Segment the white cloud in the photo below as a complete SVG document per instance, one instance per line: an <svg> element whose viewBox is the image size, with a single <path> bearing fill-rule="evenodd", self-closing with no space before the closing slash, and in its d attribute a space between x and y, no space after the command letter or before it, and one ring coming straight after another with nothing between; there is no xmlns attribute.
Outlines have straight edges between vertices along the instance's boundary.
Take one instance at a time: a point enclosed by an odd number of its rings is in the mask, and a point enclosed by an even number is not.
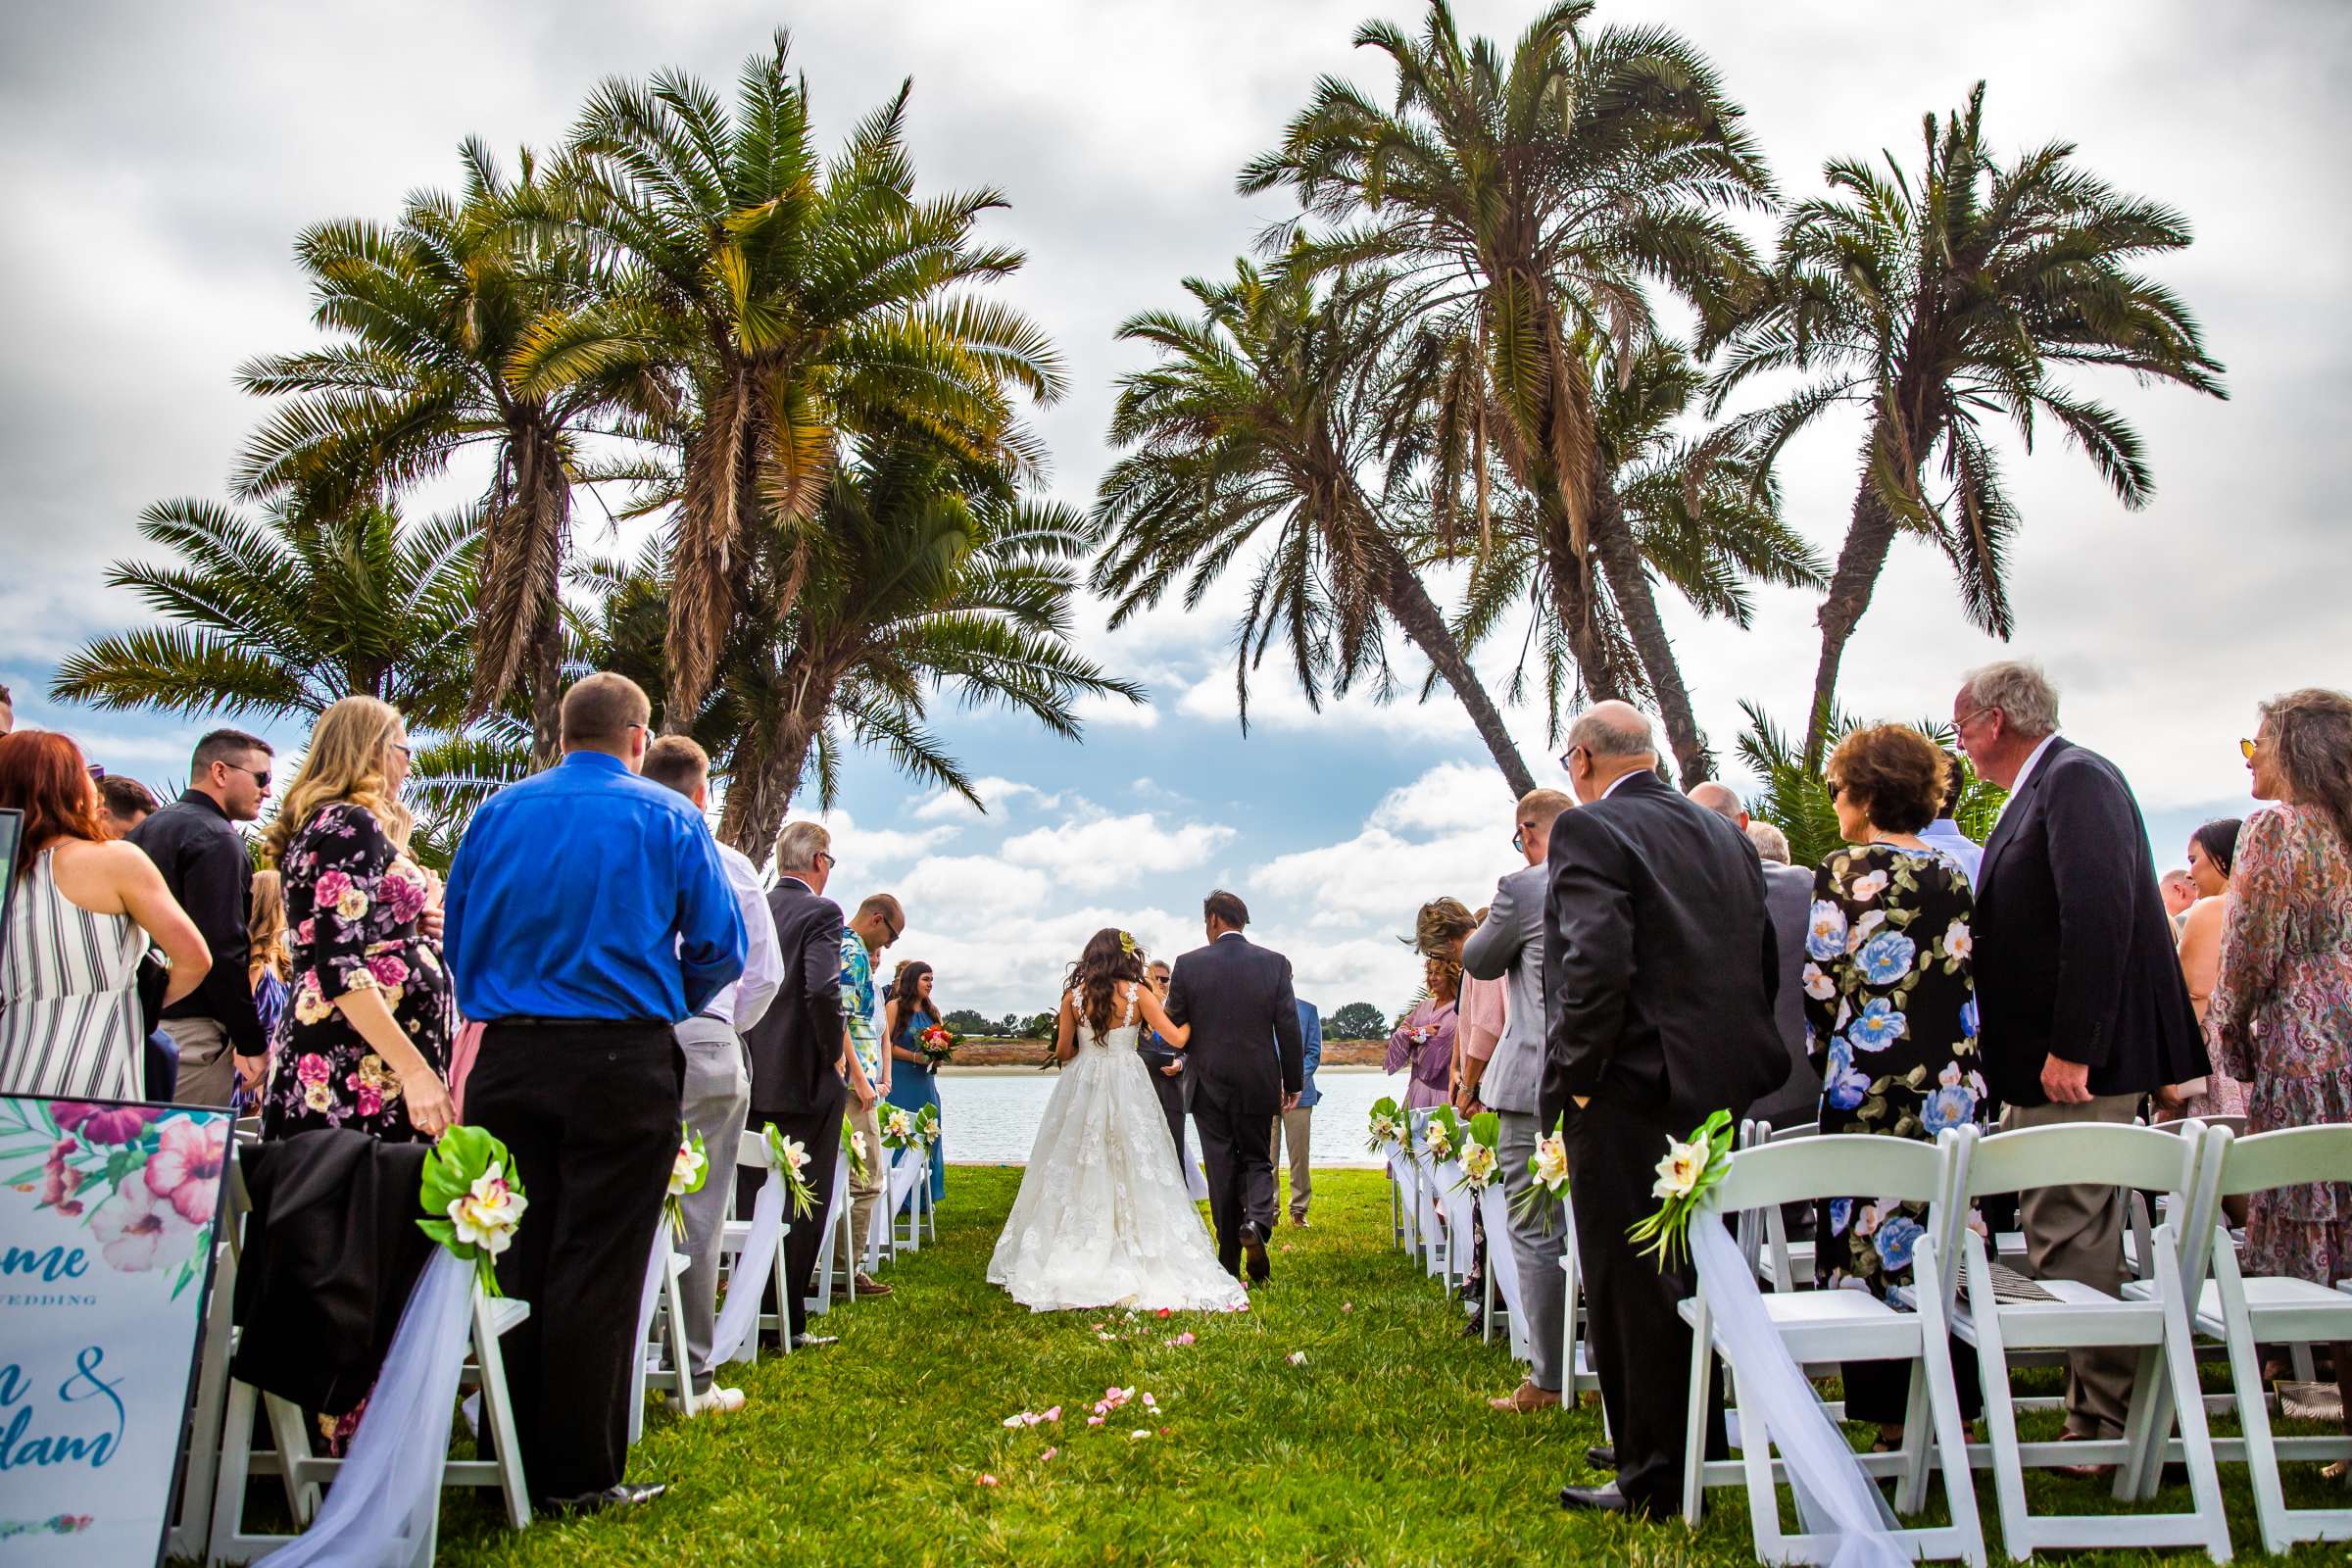
<svg viewBox="0 0 2352 1568"><path fill-rule="evenodd" d="M855 873L870 874L873 868L895 865L920 857L956 836L960 829L950 824L912 832L888 829L860 828L849 812L837 809L818 818L831 833L833 853Z"/></svg>
<svg viewBox="0 0 2352 1568"><path fill-rule="evenodd" d="M1200 865L1237 836L1235 829L1220 824L1190 822L1162 828L1155 812L1067 820L1059 827L1040 828L1004 841L999 852L1012 862L1050 869L1059 885L1092 891L1112 888L1137 876L1190 870Z"/></svg>
<svg viewBox="0 0 2352 1568"><path fill-rule="evenodd" d="M907 906L910 921L949 924L967 929L997 929L988 918L1010 911L1035 910L1050 895L1053 886L1043 872L989 856L956 856L924 858L896 881L893 889Z"/></svg>
<svg viewBox="0 0 2352 1568"><path fill-rule="evenodd" d="M1003 815L1015 800L1027 799L1043 808L1060 804L1061 795L1047 793L1033 785L1001 777L991 776L972 781L974 792L979 795L990 815ZM910 814L919 820L961 822L977 820L982 813L959 792L943 788L916 807Z"/></svg>
<svg viewBox="0 0 2352 1568"><path fill-rule="evenodd" d="M1298 903L1313 930L1371 924L1401 933L1409 930L1418 906L1432 898L1451 895L1474 909L1488 901L1495 879L1524 862L1508 848L1509 799L1490 769L1450 761L1433 768L1380 800L1357 834L1342 842L1277 856L1248 874L1251 890Z"/></svg>

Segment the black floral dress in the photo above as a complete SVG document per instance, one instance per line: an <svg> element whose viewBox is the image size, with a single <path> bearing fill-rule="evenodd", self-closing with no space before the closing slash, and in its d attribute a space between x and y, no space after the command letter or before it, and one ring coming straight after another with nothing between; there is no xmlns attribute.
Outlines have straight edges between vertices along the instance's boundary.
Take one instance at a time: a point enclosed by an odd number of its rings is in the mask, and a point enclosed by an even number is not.
<svg viewBox="0 0 2352 1568"><path fill-rule="evenodd" d="M1979 1020L1973 981L1973 889L1963 869L1941 854L1872 843L1836 852L1819 867L1802 969L1810 1058L1822 1077L1821 1132L1878 1134L1932 1142L1943 1129L1982 1121L1988 1090L1978 1066ZM1927 1205L1864 1195L1822 1202L1817 1217L1816 1278L1820 1288L1865 1288L1881 1298L1911 1283L1914 1248L1924 1232ZM1898 1423L1903 1419L1908 1378L1889 1374L1889 1363L1847 1363L1844 1376L1847 1410L1852 1419ZM1955 1356L1963 1413L1973 1418L1978 1402L1972 1359Z"/></svg>
<svg viewBox="0 0 2352 1568"><path fill-rule="evenodd" d="M332 1004L337 998L358 990L377 990L416 1050L439 1072L446 1075L451 1040L450 985L436 945L417 929L430 890L425 873L394 848L371 812L356 804L336 803L320 809L294 835L280 862L291 951L291 996L272 1038L270 1072L263 1102L264 1136L272 1139L323 1127L349 1128L394 1142L418 1138L408 1117L398 1075Z"/></svg>

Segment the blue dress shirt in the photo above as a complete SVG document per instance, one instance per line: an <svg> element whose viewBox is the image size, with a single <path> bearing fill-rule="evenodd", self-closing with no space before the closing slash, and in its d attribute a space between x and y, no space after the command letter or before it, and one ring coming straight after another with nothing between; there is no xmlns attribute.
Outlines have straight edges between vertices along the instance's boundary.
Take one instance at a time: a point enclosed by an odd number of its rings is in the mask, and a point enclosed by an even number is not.
<svg viewBox="0 0 2352 1568"><path fill-rule="evenodd" d="M1955 861L1966 874L1973 888L1979 877L1984 849L1965 836L1955 821L1948 818L1938 818L1917 835L1923 842L1939 851Z"/></svg>
<svg viewBox="0 0 2352 1568"><path fill-rule="evenodd" d="M502 789L475 812L454 863L447 888L444 950L463 1014L476 1022L524 1017L677 1021L697 1012L744 971L747 935L713 839L689 799L632 773L619 760L599 752L572 752L556 767Z"/></svg>
<svg viewBox="0 0 2352 1568"><path fill-rule="evenodd" d="M1314 1004L1300 1000L1297 1004L1301 1028L1303 1051L1303 1068L1302 1087L1298 1102L1298 1108L1310 1108L1320 1102L1320 1094L1314 1081L1323 1042L1319 1013Z"/></svg>

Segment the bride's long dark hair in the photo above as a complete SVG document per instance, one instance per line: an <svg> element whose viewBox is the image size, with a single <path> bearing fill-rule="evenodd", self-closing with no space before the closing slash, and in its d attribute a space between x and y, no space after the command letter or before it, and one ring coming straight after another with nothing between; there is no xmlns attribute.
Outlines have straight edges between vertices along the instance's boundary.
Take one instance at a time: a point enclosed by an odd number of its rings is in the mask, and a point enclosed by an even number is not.
<svg viewBox="0 0 2352 1568"><path fill-rule="evenodd" d="M1069 968L1064 989L1077 998L1080 1014L1100 1036L1106 1036L1114 1025L1115 986L1121 982L1143 982L1145 956L1142 949L1127 932L1116 928L1104 928L1091 938L1077 960Z"/></svg>

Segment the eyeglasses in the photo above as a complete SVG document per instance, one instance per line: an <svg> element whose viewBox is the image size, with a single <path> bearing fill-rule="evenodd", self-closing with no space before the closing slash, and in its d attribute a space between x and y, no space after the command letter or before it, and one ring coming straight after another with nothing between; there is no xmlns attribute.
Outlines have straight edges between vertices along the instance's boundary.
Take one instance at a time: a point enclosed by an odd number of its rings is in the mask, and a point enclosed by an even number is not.
<svg viewBox="0 0 2352 1568"><path fill-rule="evenodd" d="M255 769L238 764L222 761L218 764L236 771L245 773L252 777L259 789L266 790L270 787L272 775L270 769Z"/></svg>
<svg viewBox="0 0 2352 1568"><path fill-rule="evenodd" d="M1954 719L1954 734L1984 713L1999 711L1995 707L1982 707Z"/></svg>
<svg viewBox="0 0 2352 1568"><path fill-rule="evenodd" d="M1516 828L1510 840L1511 846L1515 852L1524 853L1524 827Z"/></svg>
<svg viewBox="0 0 2352 1568"><path fill-rule="evenodd" d="M1571 760L1579 751L1588 751L1581 745L1571 747L1560 755L1557 760L1563 769L1572 773L1574 769Z"/></svg>
<svg viewBox="0 0 2352 1568"><path fill-rule="evenodd" d="M2253 739L2241 739L2239 743L2241 754L2245 760L2250 760L2254 759L2257 749L2257 741Z"/></svg>
<svg viewBox="0 0 2352 1568"><path fill-rule="evenodd" d="M95 782L104 780L107 776L107 772L103 764L89 763L86 767L86 771L91 780Z"/></svg>
<svg viewBox="0 0 2352 1568"><path fill-rule="evenodd" d="M895 943L903 931L903 926L892 922L888 916L882 916L881 921L888 933L887 941Z"/></svg>
<svg viewBox="0 0 2352 1568"><path fill-rule="evenodd" d="M828 852L820 851L816 853L815 859L821 863L828 870L840 863L838 858Z"/></svg>
<svg viewBox="0 0 2352 1568"><path fill-rule="evenodd" d="M1827 782L1826 788L1829 800L1833 805L1837 804L1849 788L1840 781L1832 780Z"/></svg>

